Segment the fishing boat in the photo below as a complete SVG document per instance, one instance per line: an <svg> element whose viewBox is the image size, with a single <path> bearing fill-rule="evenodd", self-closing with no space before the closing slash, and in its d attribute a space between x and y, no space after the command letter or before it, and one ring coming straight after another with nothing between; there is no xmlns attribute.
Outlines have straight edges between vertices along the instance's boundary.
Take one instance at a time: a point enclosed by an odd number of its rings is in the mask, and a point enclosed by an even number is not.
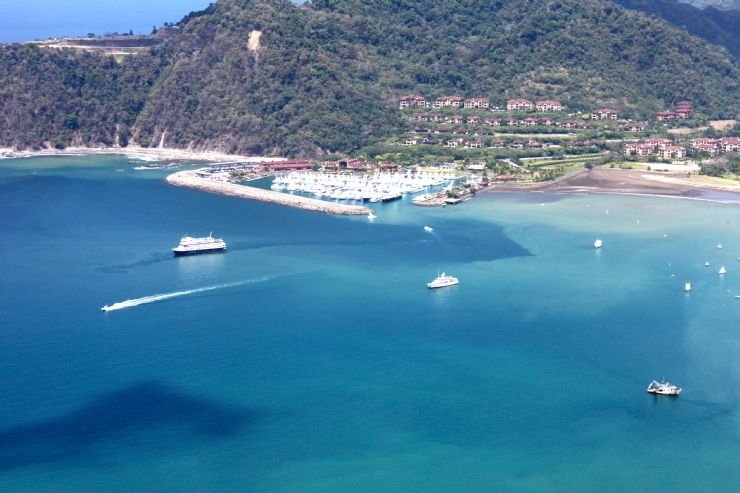
<svg viewBox="0 0 740 493"><path fill-rule="evenodd" d="M647 386L647 392L653 394L662 395L677 396L681 393L682 389L676 386L664 381L660 382L654 380Z"/></svg>
<svg viewBox="0 0 740 493"><path fill-rule="evenodd" d="M431 289L446 287L455 285L459 284L459 280L452 276L447 276L444 272L431 282L427 283L427 287Z"/></svg>
<svg viewBox="0 0 740 493"><path fill-rule="evenodd" d="M594 248L598 249L602 247L603 243L601 239L596 239L593 245L594 247Z"/></svg>
<svg viewBox="0 0 740 493"><path fill-rule="evenodd" d="M722 275L726 274L727 271L726 270L724 266L721 266L720 270L719 268L719 274Z"/></svg>
<svg viewBox="0 0 740 493"><path fill-rule="evenodd" d="M684 288L685 292L690 292L692 288L690 282L686 282Z"/></svg>

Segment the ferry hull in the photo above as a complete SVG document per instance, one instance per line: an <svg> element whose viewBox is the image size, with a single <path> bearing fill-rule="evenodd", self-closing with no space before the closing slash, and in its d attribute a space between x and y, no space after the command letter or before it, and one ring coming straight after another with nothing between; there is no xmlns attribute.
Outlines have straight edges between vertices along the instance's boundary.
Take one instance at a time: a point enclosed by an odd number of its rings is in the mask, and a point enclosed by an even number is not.
<svg viewBox="0 0 740 493"><path fill-rule="evenodd" d="M173 249L174 256L187 256L203 254L216 253L222 253L226 252L226 248L216 248L212 249L208 249L188 251L180 251Z"/></svg>

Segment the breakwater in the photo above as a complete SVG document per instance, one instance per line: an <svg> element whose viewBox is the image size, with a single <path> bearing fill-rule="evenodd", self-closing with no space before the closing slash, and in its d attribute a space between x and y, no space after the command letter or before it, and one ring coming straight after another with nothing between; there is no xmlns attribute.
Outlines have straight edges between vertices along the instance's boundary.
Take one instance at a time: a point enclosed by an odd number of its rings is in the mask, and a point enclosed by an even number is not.
<svg viewBox="0 0 740 493"><path fill-rule="evenodd" d="M367 215L372 212L368 207L334 203L305 197L287 194L228 182L218 181L201 177L194 171L181 171L170 175L166 178L167 182L173 185L187 187L224 195L278 204L291 207L337 215Z"/></svg>

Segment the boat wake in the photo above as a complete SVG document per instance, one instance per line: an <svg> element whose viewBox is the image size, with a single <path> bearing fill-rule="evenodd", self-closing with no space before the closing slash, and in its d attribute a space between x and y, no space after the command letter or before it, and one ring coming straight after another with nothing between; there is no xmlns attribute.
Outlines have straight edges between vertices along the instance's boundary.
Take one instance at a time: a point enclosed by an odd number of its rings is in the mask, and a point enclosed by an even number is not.
<svg viewBox="0 0 740 493"><path fill-rule="evenodd" d="M169 293L159 294L133 299L127 300L104 306L100 309L103 311L113 311L161 301L187 295L234 287L268 281L272 277L263 277L254 279L199 288Z"/></svg>

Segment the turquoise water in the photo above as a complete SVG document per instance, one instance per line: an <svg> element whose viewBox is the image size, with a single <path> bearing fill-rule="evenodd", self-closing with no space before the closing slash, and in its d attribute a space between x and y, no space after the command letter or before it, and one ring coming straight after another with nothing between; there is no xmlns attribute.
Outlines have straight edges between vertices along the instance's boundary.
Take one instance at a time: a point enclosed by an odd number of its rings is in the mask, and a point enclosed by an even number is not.
<svg viewBox="0 0 740 493"><path fill-rule="evenodd" d="M740 300L740 205L645 197L490 194L454 208L423 209L399 202L377 206L378 219L338 218L167 186L160 171L132 171L135 164L117 156L0 160L0 492L198 491L343 492L411 491L734 492L740 488ZM174 258L168 253L183 233L206 234L212 230L226 239L231 251L222 255ZM656 398L644 392L649 380L665 376L685 389L679 399ZM101 305L180 291L188 293L103 314ZM462 279L458 287L430 292L424 287L440 268ZM605 241L600 252L590 246L597 236ZM692 281L692 294L682 292L685 281ZM721 264L729 271L722 279L716 272Z"/></svg>

